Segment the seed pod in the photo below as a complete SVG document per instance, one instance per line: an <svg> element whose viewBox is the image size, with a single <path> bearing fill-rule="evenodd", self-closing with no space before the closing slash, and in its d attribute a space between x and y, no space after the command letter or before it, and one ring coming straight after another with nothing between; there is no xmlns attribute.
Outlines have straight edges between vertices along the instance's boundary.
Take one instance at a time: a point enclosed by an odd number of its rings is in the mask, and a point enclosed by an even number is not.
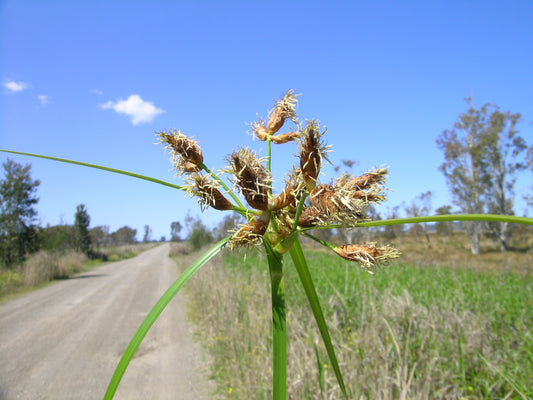
<svg viewBox="0 0 533 400"><path fill-rule="evenodd" d="M187 188L187 193L198 197L198 199L201 209L204 210L208 207L211 207L217 210L231 210L233 207L232 203L222 194L218 188L218 184L212 179L206 175L194 174L189 180L190 184Z"/></svg>
<svg viewBox="0 0 533 400"><path fill-rule="evenodd" d="M155 133L159 137L158 140L162 143L166 143L165 149L170 149L171 156L171 160L177 170L181 173L185 173L198 172L202 170L203 156L202 152L196 141L188 137L178 130L171 129L169 134L165 131Z"/></svg>
<svg viewBox="0 0 533 400"><path fill-rule="evenodd" d="M311 227L319 225L321 222L320 216L322 214L320 210L315 207L308 207L310 208L305 208L302 212L298 221L298 226L303 227Z"/></svg>
<svg viewBox="0 0 533 400"><path fill-rule="evenodd" d="M350 261L354 261L360 263L363 269L364 269L371 273L374 268L380 263L384 264L393 259L399 257L401 253L396 249L389 246L381 247L379 248L375 247L375 243L370 243L366 245L355 245L353 244L336 247L334 251L343 258Z"/></svg>
<svg viewBox="0 0 533 400"><path fill-rule="evenodd" d="M300 168L302 172L302 176L309 192L316 186L316 181L319 174L323 158L327 158L326 153L329 146L325 146L321 141L321 137L325 132L320 133L319 128L319 123L317 123L313 120L308 123L303 132L303 138L299 143L300 151L299 155L300 161Z"/></svg>
<svg viewBox="0 0 533 400"><path fill-rule="evenodd" d="M257 138L262 141L266 141L268 136L267 130L262 120L259 120L261 121L252 124L252 131Z"/></svg>
<svg viewBox="0 0 533 400"><path fill-rule="evenodd" d="M275 136L271 136L271 141L276 144L282 144L295 140L298 136L299 138L299 132L296 132L292 131L292 132L281 134Z"/></svg>
<svg viewBox="0 0 533 400"><path fill-rule="evenodd" d="M311 204L318 209L323 212L337 210L337 205L335 201L336 192L334 187L330 185L326 184L317 185L311 192L309 197Z"/></svg>
<svg viewBox="0 0 533 400"><path fill-rule="evenodd" d="M362 190L368 189L375 185L384 183L385 182L388 171L386 168L380 168L380 169L369 171L362 175L348 180L346 176L340 178L345 180L342 182L337 181L337 184L346 187L353 187Z"/></svg>
<svg viewBox="0 0 533 400"><path fill-rule="evenodd" d="M240 229L232 236L229 242L230 248L245 247L249 247L255 245L261 244L262 237L265 233L268 226L267 222L259 218L251 221L246 224L242 225Z"/></svg>
<svg viewBox="0 0 533 400"><path fill-rule="evenodd" d="M246 200L252 208L260 210L268 210L268 194L270 187L270 174L255 153L251 149L243 148L238 151L234 151L229 158L230 165L230 171L234 176L235 181Z"/></svg>
<svg viewBox="0 0 533 400"><path fill-rule="evenodd" d="M295 106L297 101L296 99L297 95L294 95L292 90L289 90L282 99L276 102L274 109L270 112L269 119L267 127L268 129L268 133L272 135L278 131L284 124L287 117L295 122L296 118Z"/></svg>

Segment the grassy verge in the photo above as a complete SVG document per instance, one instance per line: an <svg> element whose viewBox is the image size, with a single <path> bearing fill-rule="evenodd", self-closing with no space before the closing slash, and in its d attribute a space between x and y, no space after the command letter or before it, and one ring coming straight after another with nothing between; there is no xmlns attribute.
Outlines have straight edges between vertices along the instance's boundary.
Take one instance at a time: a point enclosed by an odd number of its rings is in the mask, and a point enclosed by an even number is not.
<svg viewBox="0 0 533 400"><path fill-rule="evenodd" d="M342 370L352 399L469 399L532 398L533 391L533 276L491 268L489 273L478 268L430 266L403 263L382 269L374 276L361 272L356 265L324 252L310 252L308 261L326 317ZM271 397L270 309L266 263L259 255L249 255L244 262L241 256L227 252L189 282L191 315L197 325L198 336L213 357L212 374L218 385L218 395L223 398L266 399ZM329 399L341 397L303 293L297 282L296 272L287 257L286 277L289 341L289 397L301 399Z"/></svg>

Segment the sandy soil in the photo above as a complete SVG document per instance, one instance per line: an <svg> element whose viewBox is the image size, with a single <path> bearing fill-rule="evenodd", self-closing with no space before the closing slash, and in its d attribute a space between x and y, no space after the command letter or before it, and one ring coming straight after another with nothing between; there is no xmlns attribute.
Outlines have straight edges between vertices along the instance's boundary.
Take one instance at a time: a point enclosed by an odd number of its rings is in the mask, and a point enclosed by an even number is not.
<svg viewBox="0 0 533 400"><path fill-rule="evenodd" d="M177 277L176 264L167 257L168 245L162 245L131 259L107 265L31 293L0 306L0 399L102 399L110 379L122 354L142 320L160 296ZM206 378L206 357L193 341L185 315L183 294L179 293L168 306L145 338L124 376L116 394L115 399L208 399L211 387Z"/></svg>

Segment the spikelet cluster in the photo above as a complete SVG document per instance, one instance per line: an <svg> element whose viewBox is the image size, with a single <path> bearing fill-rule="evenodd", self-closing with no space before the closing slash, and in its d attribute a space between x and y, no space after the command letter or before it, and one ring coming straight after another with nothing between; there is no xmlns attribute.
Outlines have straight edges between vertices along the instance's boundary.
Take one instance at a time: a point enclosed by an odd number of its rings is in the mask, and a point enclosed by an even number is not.
<svg viewBox="0 0 533 400"><path fill-rule="evenodd" d="M281 252L285 251L280 243L293 233L306 234L310 229L331 226L356 227L359 222L368 220L366 209L371 205L385 201L387 168L378 168L357 176L343 174L333 182L325 183L320 181L320 173L330 148L323 139L327 129L321 127L319 122L314 120L307 121L303 124L299 122L296 113L297 95L291 90L275 103L266 120L260 118L250 126L253 136L262 141L277 144L297 142L298 152L298 163L292 169L281 192L277 195L273 193L272 178L265 159L249 148L241 148L232 152L227 158L228 166L221 170L221 174L230 174L234 189L230 191L233 201L226 196L230 190L219 176L208 170L203 163L203 153L197 141L177 130L157 132L158 139L170 153L172 163L178 174L184 175L186 193L197 198L201 209L234 210L247 218L247 222L233 231L229 244L231 248L256 246L268 239L271 246ZM365 270L372 272L375 267L399 256L399 251L389 246L378 247L373 243L363 245L351 244L336 247L326 243L335 253L347 260L358 262ZM238 192L251 209L244 208L236 196ZM288 121L294 124L287 132L279 133Z"/></svg>

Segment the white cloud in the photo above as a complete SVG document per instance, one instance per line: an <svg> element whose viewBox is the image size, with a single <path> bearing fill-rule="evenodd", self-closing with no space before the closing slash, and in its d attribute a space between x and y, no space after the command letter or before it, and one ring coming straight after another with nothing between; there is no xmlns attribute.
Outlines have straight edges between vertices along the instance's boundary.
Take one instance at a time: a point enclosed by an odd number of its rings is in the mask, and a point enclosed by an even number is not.
<svg viewBox="0 0 533 400"><path fill-rule="evenodd" d="M49 102L50 101L50 97L45 95L38 95L38 98L42 106L46 106Z"/></svg>
<svg viewBox="0 0 533 400"><path fill-rule="evenodd" d="M30 85L26 83L22 82L8 81L4 83L3 82L3 86L12 92L18 92L26 89L30 87Z"/></svg>
<svg viewBox="0 0 533 400"><path fill-rule="evenodd" d="M140 96L136 94L131 94L126 101L121 99L116 102L109 101L106 103L98 105L104 109L112 109L121 114L125 114L131 117L131 121L133 125L150 122L158 115L165 112L165 111L154 106L153 103L142 100Z"/></svg>
<svg viewBox="0 0 533 400"><path fill-rule="evenodd" d="M91 93L98 95L102 95L103 93L103 91L99 89L95 88L97 89L93 89L92 88Z"/></svg>

